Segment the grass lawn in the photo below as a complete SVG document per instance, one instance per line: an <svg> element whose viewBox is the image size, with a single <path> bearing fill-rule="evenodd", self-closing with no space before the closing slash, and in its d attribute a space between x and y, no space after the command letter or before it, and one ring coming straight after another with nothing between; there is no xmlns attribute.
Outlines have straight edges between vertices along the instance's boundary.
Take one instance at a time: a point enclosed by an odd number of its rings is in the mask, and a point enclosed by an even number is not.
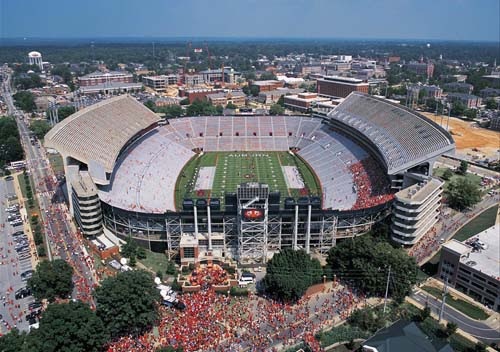
<svg viewBox="0 0 500 352"><path fill-rule="evenodd" d="M164 277L166 275L165 270L166 272L168 261L168 259L166 255L162 253L157 253L146 250L147 255L146 259L137 260L148 268L152 270L156 273L157 271L161 271Z"/></svg>
<svg viewBox="0 0 500 352"><path fill-rule="evenodd" d="M33 195L33 204L34 204L33 208L28 208L28 204L26 199L25 206L25 207L28 211L29 218L30 217L36 214L39 218L40 220L40 211L38 201L35 194L36 190L33 186L33 184L31 181L31 187ZM18 175L17 174L17 179L20 186L23 197L23 198L27 199L26 195L27 193L26 186L26 182L23 174L22 173Z"/></svg>
<svg viewBox="0 0 500 352"><path fill-rule="evenodd" d="M183 169L177 181L175 196L177 209L179 209L183 198L219 198L224 206L224 195L228 192L235 192L239 184L247 182L258 182L268 184L271 191L279 191L283 199L288 196L298 197L303 194L304 190L296 189L289 189L282 171L282 166L296 166L304 182L307 194L321 196L320 184L312 171L302 159L287 152L207 152L200 156L194 157ZM195 186L198 179L199 172L202 167L215 167L215 172L211 189L195 190Z"/></svg>
<svg viewBox="0 0 500 352"><path fill-rule="evenodd" d="M493 206L483 212L464 226L455 234L453 238L459 241L463 241L481 232L494 225L495 223L498 207L499 206Z"/></svg>
<svg viewBox="0 0 500 352"><path fill-rule="evenodd" d="M484 310L466 301L448 294L448 296L446 300L446 304L465 314L473 319L480 320L486 320L489 316ZM433 296L440 299L442 296L442 290L434 287L428 286L423 286L422 288Z"/></svg>
<svg viewBox="0 0 500 352"><path fill-rule="evenodd" d="M63 160L60 154L55 154L49 153L48 156L49 161L55 175L62 174L64 173Z"/></svg>
<svg viewBox="0 0 500 352"><path fill-rule="evenodd" d="M480 176L472 174L473 173L468 173L464 176L453 173L453 176L448 181L444 180L445 182L445 192L447 189L449 184L453 181L462 178L466 178L468 179L480 187L482 178ZM433 171L433 175L437 177L442 177L442 176L447 168L435 168Z"/></svg>

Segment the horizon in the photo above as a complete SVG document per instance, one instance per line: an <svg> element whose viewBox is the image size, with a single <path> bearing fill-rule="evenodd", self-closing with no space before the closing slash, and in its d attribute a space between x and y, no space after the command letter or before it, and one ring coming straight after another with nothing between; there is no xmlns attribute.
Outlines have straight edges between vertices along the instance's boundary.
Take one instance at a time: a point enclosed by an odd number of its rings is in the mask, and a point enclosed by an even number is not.
<svg viewBox="0 0 500 352"><path fill-rule="evenodd" d="M104 2L95 0L69 2L62 0L50 0L48 4L29 0L7 1L0 2L0 41L25 38L54 39L105 39L112 38L139 39L214 38L219 40L248 39L375 40L469 41L494 42L500 41L499 22L500 3L495 0L422 0L418 2L411 1L381 0L375 3L368 0L360 0L353 2L314 0L296 0L292 1L278 0L251 0L244 2L224 0L208 3L202 0L186 0L181 3L173 0L152 0L141 4L125 0L109 0Z"/></svg>

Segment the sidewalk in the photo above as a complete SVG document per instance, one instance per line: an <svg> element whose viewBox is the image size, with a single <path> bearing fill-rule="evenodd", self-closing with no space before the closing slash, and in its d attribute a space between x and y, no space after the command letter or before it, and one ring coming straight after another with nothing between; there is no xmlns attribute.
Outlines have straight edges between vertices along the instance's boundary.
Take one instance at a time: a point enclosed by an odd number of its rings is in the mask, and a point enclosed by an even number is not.
<svg viewBox="0 0 500 352"><path fill-rule="evenodd" d="M18 173L12 174L13 178L14 186L16 194L18 198L20 208L20 212L23 219L23 229L27 236L30 244L31 262L33 270L36 268L39 262L38 254L34 240L33 233L31 227L28 211L25 206L26 199L24 199L22 193L18 180L17 176L23 173L19 172Z"/></svg>
<svg viewBox="0 0 500 352"><path fill-rule="evenodd" d="M481 342L481 341L464 331L459 328L458 327L457 332L457 333L463 336L468 339L474 343L476 343ZM425 307L424 305L409 297L405 297L405 301L419 308L420 309L424 309ZM438 315L436 313L432 312L431 313L431 317L437 320L439 319ZM440 323L441 325L445 325L449 322L448 321L442 318ZM488 347L487 346L487 351L491 352L495 352L494 348Z"/></svg>
<svg viewBox="0 0 500 352"><path fill-rule="evenodd" d="M486 307L478 302L474 300L469 296L460 291L459 291L452 287L448 286L448 293L465 301L476 306L477 307L483 309L490 317L485 320L479 320L483 322L488 325L493 329L500 329L500 313L494 311ZM430 286L436 287L442 290L444 286L443 282L431 277L425 283ZM468 317L470 319L475 320L474 318Z"/></svg>

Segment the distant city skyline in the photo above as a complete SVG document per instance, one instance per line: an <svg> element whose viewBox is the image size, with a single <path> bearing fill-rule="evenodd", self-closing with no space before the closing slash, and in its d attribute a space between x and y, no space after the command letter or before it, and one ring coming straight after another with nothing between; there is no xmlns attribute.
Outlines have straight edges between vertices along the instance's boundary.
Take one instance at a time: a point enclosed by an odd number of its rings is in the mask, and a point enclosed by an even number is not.
<svg viewBox="0 0 500 352"><path fill-rule="evenodd" d="M216 0L212 1L200 0L151 0L144 2L125 0L87 0L83 1L61 0L48 0L44 2L29 0L0 0L0 38L108 38L112 37L129 38L146 38L150 37L165 38L190 37L243 38L391 39L454 40L500 41L500 0L381 0L377 1L363 0L349 1L327 0Z"/></svg>

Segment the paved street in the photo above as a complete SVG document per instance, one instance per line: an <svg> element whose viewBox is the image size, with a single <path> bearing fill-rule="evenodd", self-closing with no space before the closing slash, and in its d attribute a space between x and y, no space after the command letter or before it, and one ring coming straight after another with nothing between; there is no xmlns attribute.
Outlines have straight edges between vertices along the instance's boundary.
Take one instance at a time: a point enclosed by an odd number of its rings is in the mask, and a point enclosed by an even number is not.
<svg viewBox="0 0 500 352"><path fill-rule="evenodd" d="M16 117L27 164L27 169L31 175L35 185L35 191L41 211L41 221L45 229L45 237L48 244L48 259L51 260L55 257L64 259L73 267L75 288L71 298L87 301L92 305L91 289L97 281L92 262L83 244L82 239L77 233L66 206L61 200L56 200L54 196L57 188L57 180L51 168L44 149L40 141L32 144L30 140L30 133L27 123L27 118L22 112L16 109L13 103L10 87L10 74L5 80L2 92L11 115Z"/></svg>
<svg viewBox="0 0 500 352"><path fill-rule="evenodd" d="M474 320L454 309L446 305L443 317L445 320L454 322L458 325L460 329L481 340L488 345L493 342L500 342L500 331L497 329L493 329L483 322ZM441 301L424 291L417 290L412 293L411 297L424 306L427 302L432 311L438 314L441 306Z"/></svg>
<svg viewBox="0 0 500 352"><path fill-rule="evenodd" d="M21 273L32 269L31 259L29 255L23 255L23 260L14 248L15 244L12 233L23 230L23 225L12 227L7 219L9 214L5 209L10 205L6 195L14 190L13 182L0 178L0 185L0 269L0 313L1 317L0 333L4 334L14 326L21 330L28 330L28 323L24 317L28 312L28 304L34 301L32 296L20 299L15 299L15 292L20 289L26 286L26 282L21 279Z"/></svg>

